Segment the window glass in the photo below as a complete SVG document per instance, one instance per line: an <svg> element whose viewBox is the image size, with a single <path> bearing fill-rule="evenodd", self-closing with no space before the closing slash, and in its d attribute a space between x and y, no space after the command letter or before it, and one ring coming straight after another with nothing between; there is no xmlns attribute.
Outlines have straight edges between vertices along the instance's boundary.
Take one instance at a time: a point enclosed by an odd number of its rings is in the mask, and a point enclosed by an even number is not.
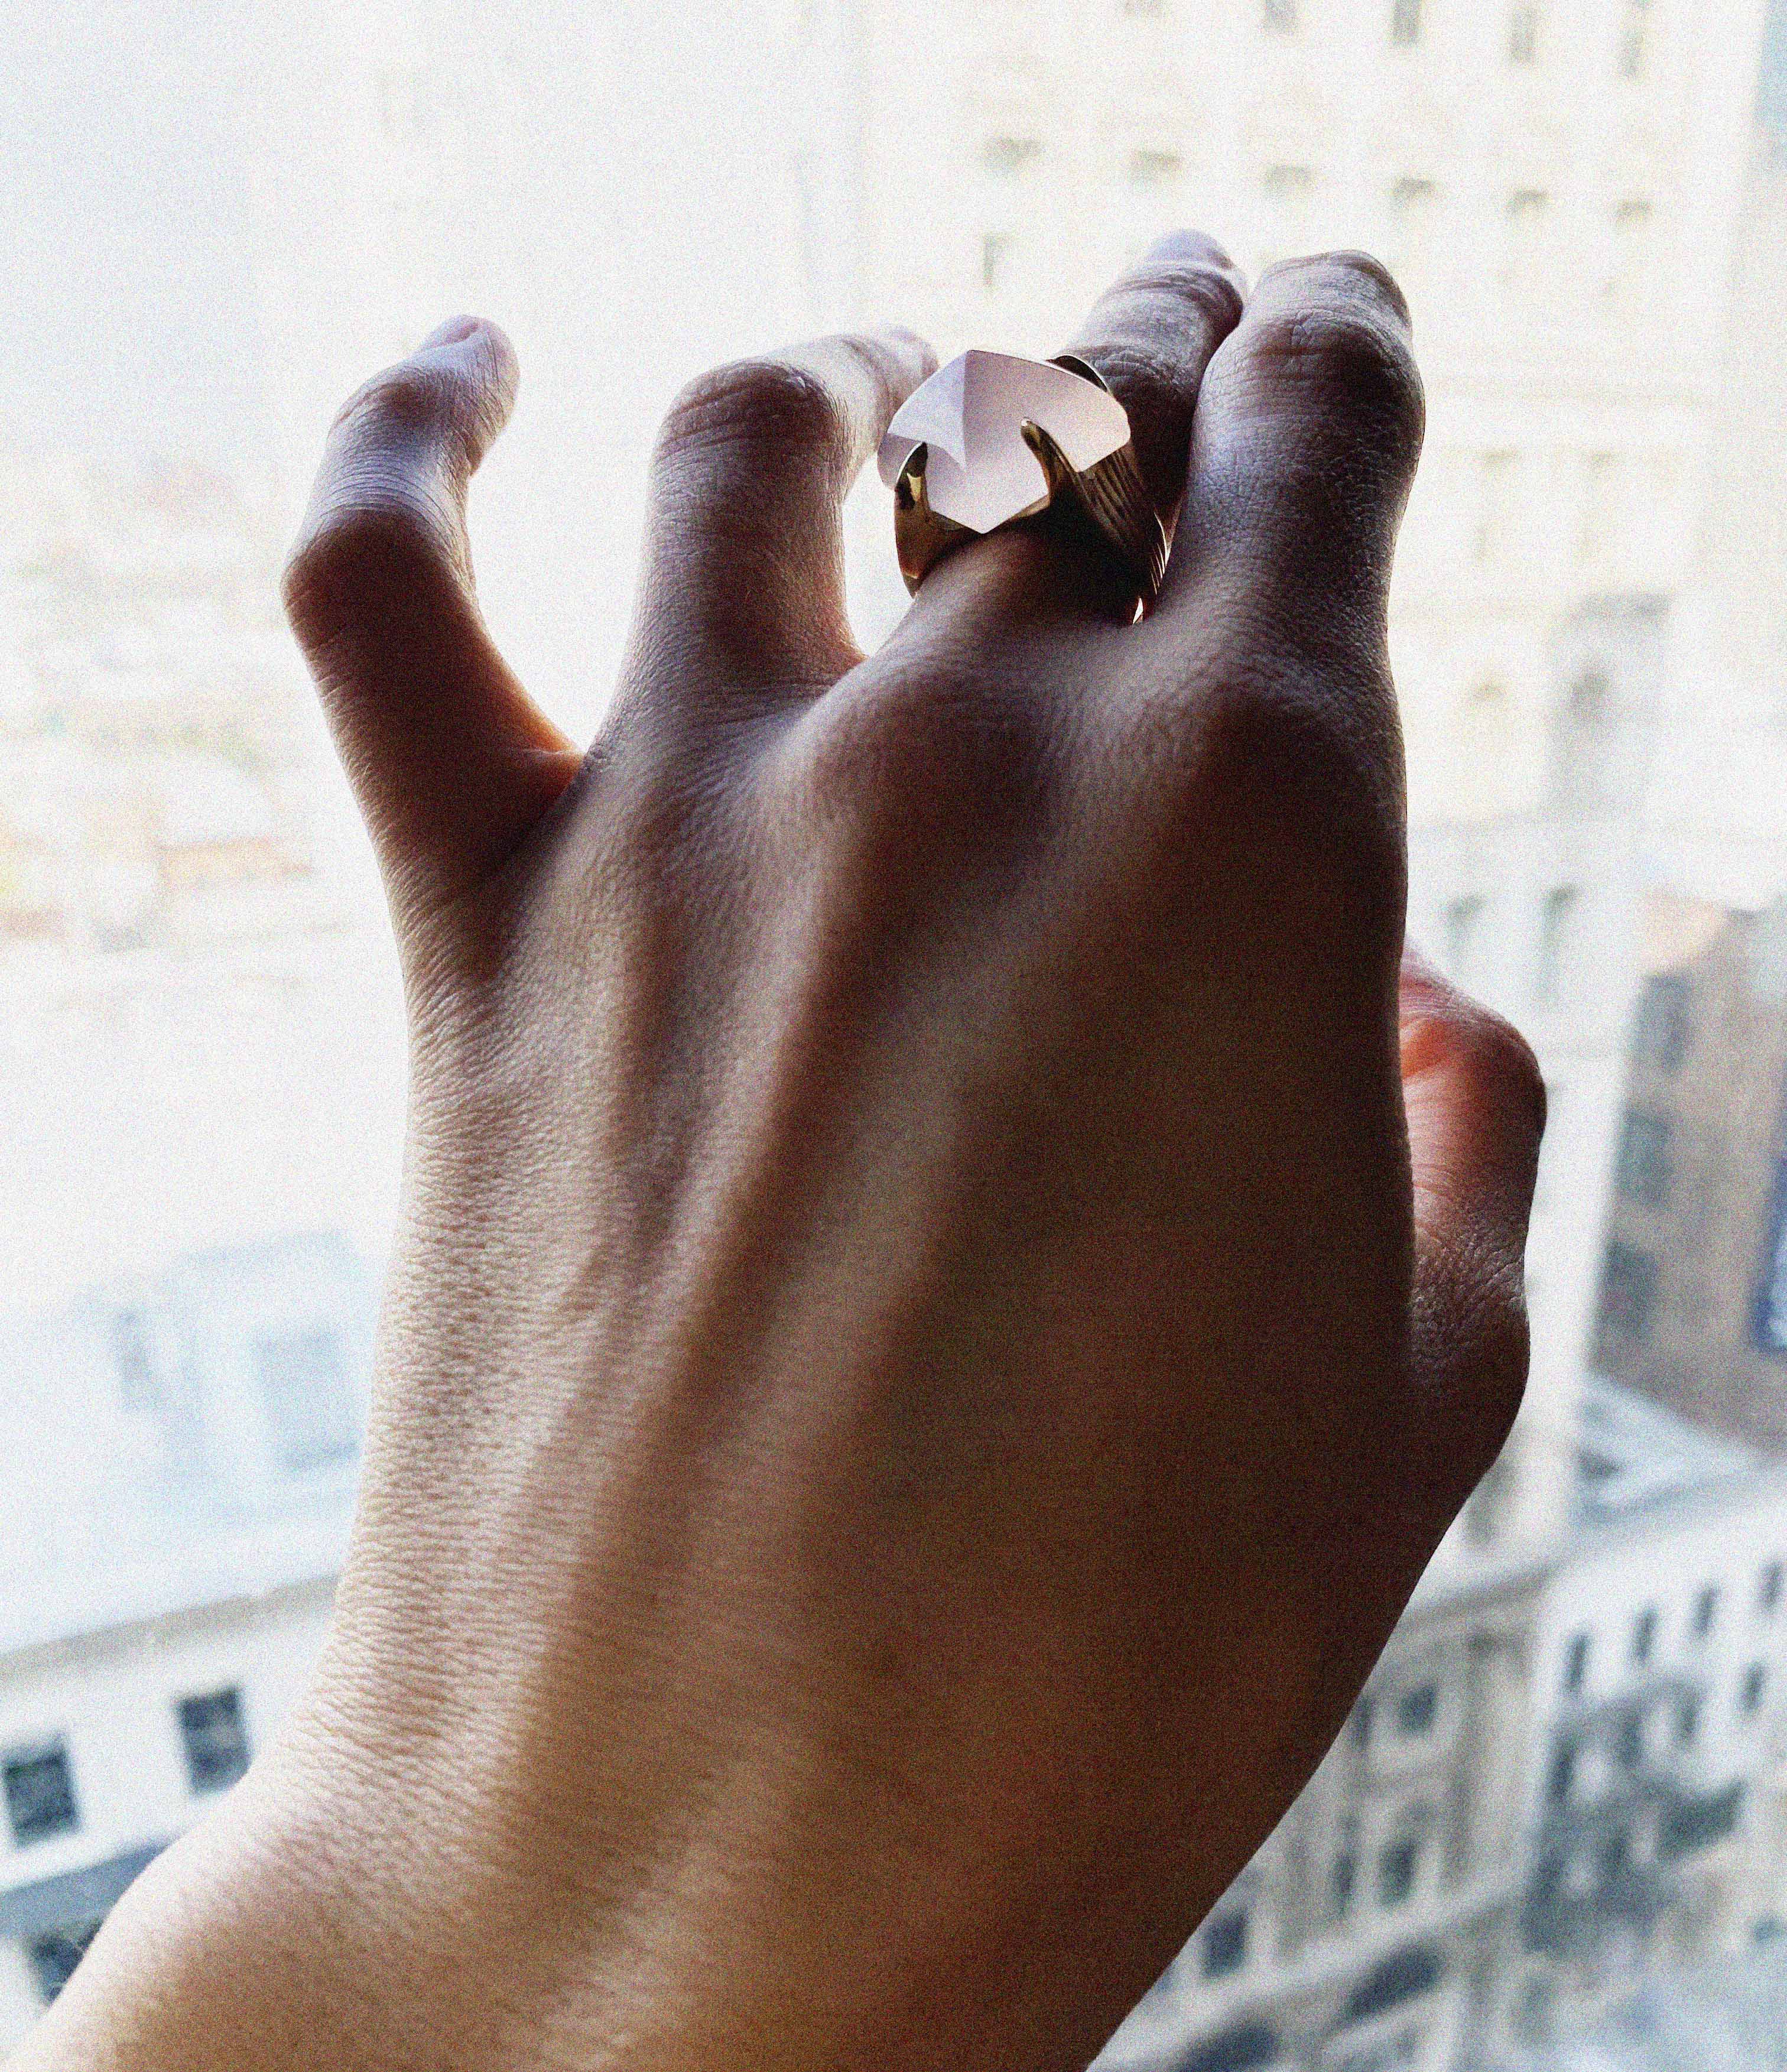
<svg viewBox="0 0 1787 2072"><path fill-rule="evenodd" d="M1203 1930L1204 1972L1207 1977L1223 1977L1239 1970L1246 1961L1247 1946L1247 1914L1239 1909L1231 1909L1214 1916Z"/></svg>
<svg viewBox="0 0 1787 2072"><path fill-rule="evenodd" d="M7 1754L3 1762L4 1786L7 1812L14 1842L23 1846L74 1831L80 1824L68 1753L60 1743Z"/></svg>
<svg viewBox="0 0 1787 2072"><path fill-rule="evenodd" d="M1113 2065L1234 2072L1286 2063L1552 2066L1564 2052L1625 2070L1639 2009L1670 2037L1731 2037L1778 1996L1787 1827L1776 1817L1787 1383L1787 0L937 0L934 6L637 0L532 9L479 0L18 0L0 72L0 2058L6 2058L149 1855L209 1812L277 1733L321 1647L352 1515L380 1295L397 1211L409 1058L384 894L279 603L279 578L325 433L343 397L461 309L503 323L523 368L518 412L473 492L479 606L520 677L579 743L605 723L628 635L650 451L669 400L703 368L838 328L909 323L940 350L1060 351L1116 269L1171 229L1208 231L1255 281L1265 261L1349 249L1386 263L1410 305L1429 434L1395 556L1386 648L1406 756L1410 939L1532 1042L1553 1100L1525 1281L1534 1358L1520 1412L1316 1780L1198 1932ZM872 464L846 505L844 556L858 641L878 651L910 607L892 549L890 496ZM1341 835L1291 799L1317 860L1347 861ZM1292 331L1279 375L1316 380ZM1319 542L1284 542L1285 580Z"/></svg>
<svg viewBox="0 0 1787 2072"><path fill-rule="evenodd" d="M249 1751L240 1691L235 1688L180 1700L176 1708L190 1784L195 1793L220 1790L236 1782L247 1770Z"/></svg>

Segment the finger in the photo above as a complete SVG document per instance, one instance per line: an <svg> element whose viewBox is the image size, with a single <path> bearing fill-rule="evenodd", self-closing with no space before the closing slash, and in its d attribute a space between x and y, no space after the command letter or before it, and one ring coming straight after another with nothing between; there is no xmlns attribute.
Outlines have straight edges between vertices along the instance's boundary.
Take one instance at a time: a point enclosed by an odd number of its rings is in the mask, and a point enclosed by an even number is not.
<svg viewBox="0 0 1787 2072"><path fill-rule="evenodd" d="M1204 380L1193 443L1187 498L1161 602L1161 616L1184 609L1206 619L1213 595L1234 611L1258 610L1282 634L1316 643L1368 640L1382 648L1393 545L1422 442L1423 405L1405 302L1391 276L1372 259L1349 253L1280 265L1263 276L1239 323L1214 355Z"/></svg>
<svg viewBox="0 0 1787 2072"><path fill-rule="evenodd" d="M1413 952L1405 954L1400 982L1401 1064L1411 1163L1415 1242L1414 1335L1417 1375L1453 1433L1465 1435L1461 1457L1472 1470L1457 1489L1458 1458L1439 1464L1457 1502L1497 1453L1520 1402L1528 1358L1522 1266L1547 1104L1544 1084L1530 1048L1507 1023L1456 990Z"/></svg>
<svg viewBox="0 0 1787 2072"><path fill-rule="evenodd" d="M725 698L824 688L859 660L844 603L841 515L844 497L906 397L935 368L930 348L909 331L833 336L719 369L696 380L674 404L661 433L651 471L642 621L658 657L669 643L690 680Z"/></svg>
<svg viewBox="0 0 1787 2072"><path fill-rule="evenodd" d="M1157 516L1171 531L1185 494L1191 430L1206 366L1242 317L1246 282L1222 247L1201 233L1181 230L1161 240L1099 299L1067 350L1096 368L1126 409L1141 472ZM949 557L925 579L926 612L959 610L966 598L980 610L1032 615L1046 610L1128 617L1134 611L1135 589L1094 543L1062 536L1045 527L998 533Z"/></svg>
<svg viewBox="0 0 1787 2072"><path fill-rule="evenodd" d="M513 352L500 331L475 319L460 319L439 327L411 357L372 379L344 407L331 432L310 505L285 574L286 604L396 898L450 897L494 868L576 773L579 756L528 700L491 643L476 604L464 513L469 480L511 410L516 380Z"/></svg>

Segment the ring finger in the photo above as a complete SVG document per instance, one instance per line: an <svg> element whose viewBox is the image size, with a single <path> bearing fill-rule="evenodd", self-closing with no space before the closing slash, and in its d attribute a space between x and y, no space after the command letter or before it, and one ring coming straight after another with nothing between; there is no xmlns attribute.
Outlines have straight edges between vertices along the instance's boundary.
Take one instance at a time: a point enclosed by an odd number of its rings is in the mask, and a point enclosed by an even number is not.
<svg viewBox="0 0 1787 2072"><path fill-rule="evenodd" d="M1193 417L1205 368L1241 317L1245 291L1243 278L1221 247L1200 232L1177 232L1160 240L1100 298L1067 350L1095 368L1126 409L1140 471L1159 517L1171 532L1185 490ZM1092 545L1041 526L993 532L950 554L926 576L910 622L920 628L939 616L997 619L1060 614L1107 619L1132 611L1136 590L1112 561Z"/></svg>

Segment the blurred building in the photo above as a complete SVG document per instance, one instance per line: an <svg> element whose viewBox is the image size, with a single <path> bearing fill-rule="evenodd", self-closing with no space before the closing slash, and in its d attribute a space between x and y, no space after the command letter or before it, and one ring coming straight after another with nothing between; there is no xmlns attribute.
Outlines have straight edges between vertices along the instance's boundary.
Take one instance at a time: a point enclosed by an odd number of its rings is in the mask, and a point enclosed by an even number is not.
<svg viewBox="0 0 1787 2072"><path fill-rule="evenodd" d="M37 968L63 973L96 953L217 949L236 939L340 924L317 842L313 703L277 607L280 513L270 498L199 469L62 455L6 458L0 469L0 953L15 975L33 946Z"/></svg>
<svg viewBox="0 0 1787 2072"><path fill-rule="evenodd" d="M1544 1592L1535 1654L1535 1731L1524 1792L1526 1881L1506 1991L1506 2034L1527 2047L1578 2034L1626 2002L1649 1974L1730 1963L1781 1930L1787 1793L1787 1474L1628 1392L1597 1381L1585 1398L1571 1538Z"/></svg>
<svg viewBox="0 0 1787 2072"><path fill-rule="evenodd" d="M1755 914L1734 914L1702 903L1658 896L1650 905L1646 977L1640 996L1620 1123L1612 1196L1606 1223L1594 1355L1598 1367L1699 1423L1778 1453L1787 1448L1787 902Z"/></svg>
<svg viewBox="0 0 1787 2072"><path fill-rule="evenodd" d="M1505 1997L1504 1965L1526 1876L1522 1799L1533 1636L1546 1568L1534 1559L1461 1560L1444 1554L1425 1577L1348 1725L1288 1817L1097 2062L1105 2072L1265 2072L1265 2068L1321 2067L1324 2072L1432 2072L1482 2061Z"/></svg>
<svg viewBox="0 0 1787 2072"><path fill-rule="evenodd" d="M9 1464L0 1536L0 2050L18 2039L65 1978L111 1905L144 1864L236 1779L305 1686L322 1639L351 1514L370 1357L371 1277L339 1238L293 1237L182 1260L154 1279L97 1289L68 1308L9 1328L0 1350L8 1386L0 1394L0 1445Z"/></svg>

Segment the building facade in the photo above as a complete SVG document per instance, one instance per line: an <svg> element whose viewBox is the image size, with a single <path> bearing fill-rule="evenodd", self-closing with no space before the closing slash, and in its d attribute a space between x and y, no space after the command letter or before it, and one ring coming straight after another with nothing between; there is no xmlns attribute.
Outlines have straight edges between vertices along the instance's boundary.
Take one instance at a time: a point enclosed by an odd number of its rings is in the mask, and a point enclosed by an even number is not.
<svg viewBox="0 0 1787 2072"><path fill-rule="evenodd" d="M1784 1156L1787 1156L1787 904L1737 915L1703 903L1658 896L1650 905L1647 963L1626 1077L1601 1270L1594 1356L1599 1368L1689 1418L1777 1453L1787 1446L1787 1252L1782 1225Z"/></svg>
<svg viewBox="0 0 1787 2072"><path fill-rule="evenodd" d="M1285 1820L1099 2059L1105 2072L1251 2072L1270 2066L1334 2072L1434 2072L1481 2062L1501 2004L1504 1951L1523 1887L1525 1837L1519 1813L1535 1609L1545 1574L1541 1563L1446 1555L1431 1568L1344 1732Z"/></svg>
<svg viewBox="0 0 1787 2072"><path fill-rule="evenodd" d="M9 1465L0 1539L0 2049L18 2039L67 1975L111 1904L145 1864L239 1777L306 1685L321 1643L351 1515L370 1360L372 1279L344 1240L322 1233L185 1256L155 1276L109 1282L4 1335L0 1447Z"/></svg>
<svg viewBox="0 0 1787 2072"><path fill-rule="evenodd" d="M1574 1527L1542 1597L1534 1655L1534 1731L1523 1789L1525 1885L1507 1971L1500 2032L1518 2048L1567 2040L1624 2004L1650 1976L1719 1971L1781 1932L1784 1758L1787 1750L1787 1477L1749 1452L1610 1383L1594 1383L1584 1401Z"/></svg>

